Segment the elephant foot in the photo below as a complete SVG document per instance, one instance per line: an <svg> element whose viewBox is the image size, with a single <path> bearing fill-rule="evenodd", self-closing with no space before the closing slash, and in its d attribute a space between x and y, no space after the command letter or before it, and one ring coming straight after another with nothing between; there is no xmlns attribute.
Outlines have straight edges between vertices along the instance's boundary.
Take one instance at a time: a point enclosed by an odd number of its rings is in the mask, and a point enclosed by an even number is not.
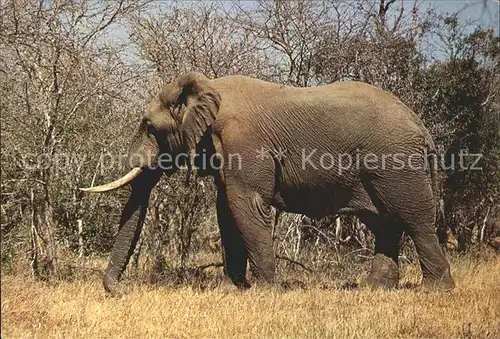
<svg viewBox="0 0 500 339"><path fill-rule="evenodd" d="M124 294L122 289L117 279L111 277L107 274L103 274L103 285L106 292L113 297L120 297Z"/></svg>
<svg viewBox="0 0 500 339"><path fill-rule="evenodd" d="M376 254L373 260L372 265L371 271L369 275L361 285L372 289L393 289L397 287L399 280L399 269L396 263L390 258L381 254Z"/></svg>
<svg viewBox="0 0 500 339"><path fill-rule="evenodd" d="M422 288L427 291L434 291L449 292L455 288L455 283L451 275L449 268L446 268L441 277L438 279L426 277L424 276L422 283Z"/></svg>
<svg viewBox="0 0 500 339"><path fill-rule="evenodd" d="M274 281L271 282L266 280L260 279L255 279L257 280L253 281L252 288L254 290L263 291L282 292L286 291L285 285L283 285Z"/></svg>
<svg viewBox="0 0 500 339"><path fill-rule="evenodd" d="M224 276L224 277L221 282L217 288L217 291L221 292L226 293L234 292L248 289L251 286L246 281L235 284L228 276Z"/></svg>

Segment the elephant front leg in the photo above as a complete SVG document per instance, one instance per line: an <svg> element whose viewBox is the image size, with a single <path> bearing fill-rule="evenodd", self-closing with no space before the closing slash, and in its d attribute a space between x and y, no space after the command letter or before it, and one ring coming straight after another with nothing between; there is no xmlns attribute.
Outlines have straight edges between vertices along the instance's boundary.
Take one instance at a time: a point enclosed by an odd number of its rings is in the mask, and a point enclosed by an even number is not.
<svg viewBox="0 0 500 339"><path fill-rule="evenodd" d="M271 206L264 201L259 193L250 191L237 185L233 185L227 188L227 194L229 211L242 238L248 257L252 274L259 282L270 283L274 283L275 277L275 258L273 246L272 229L273 216Z"/></svg>
<svg viewBox="0 0 500 339"><path fill-rule="evenodd" d="M220 231L223 250L223 254L225 283L229 278L235 286L239 288L247 288L250 286L246 279L247 257L247 252L241 234L236 226L235 221L229 210L228 202L225 187L220 187L217 196L217 213L218 223Z"/></svg>

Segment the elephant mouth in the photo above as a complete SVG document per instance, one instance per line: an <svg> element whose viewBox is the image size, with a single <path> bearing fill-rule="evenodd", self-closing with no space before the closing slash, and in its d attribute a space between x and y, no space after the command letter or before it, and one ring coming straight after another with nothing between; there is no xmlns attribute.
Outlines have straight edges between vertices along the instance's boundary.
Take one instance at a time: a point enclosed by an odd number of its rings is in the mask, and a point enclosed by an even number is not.
<svg viewBox="0 0 500 339"><path fill-rule="evenodd" d="M78 188L82 191L90 193L100 193L115 190L124 186L129 183L141 174L142 168L137 167L132 169L132 170L122 177L110 183L94 187L86 188Z"/></svg>

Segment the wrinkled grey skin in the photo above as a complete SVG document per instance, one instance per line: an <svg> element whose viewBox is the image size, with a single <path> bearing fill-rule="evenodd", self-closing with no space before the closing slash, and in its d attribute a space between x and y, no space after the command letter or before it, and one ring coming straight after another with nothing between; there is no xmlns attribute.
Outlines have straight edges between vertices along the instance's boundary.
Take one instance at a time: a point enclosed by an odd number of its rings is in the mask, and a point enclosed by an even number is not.
<svg viewBox="0 0 500 339"><path fill-rule="evenodd" d="M164 153L176 154L190 150L221 153L227 160L229 154L240 154L241 168L233 164L231 169L226 161L222 169L200 168L198 174L214 176L218 189L217 213L225 259L225 273L237 287L247 287L246 274L247 258L255 278L269 284L275 280L275 257L272 244L271 227L273 220L272 208L317 217L342 213L355 214L375 233L375 256L366 286L391 288L397 285L399 276L398 263L399 243L403 232L407 232L414 241L420 260L424 285L448 290L454 287L449 265L439 246L435 230L436 201L434 191L434 169L390 169L391 159L385 169L377 169L361 164L339 172L338 168L322 169L318 157L326 152L336 157L340 154L388 154L421 155L420 161L435 151L432 138L417 116L394 96L367 84L356 82L342 82L314 88L292 88L241 76L231 76L210 80L198 73L189 73L168 84L152 102L131 145L130 153L154 160L135 161L131 166L145 168L154 164L157 157ZM104 278L104 286L108 291L117 292L118 282L135 246L142 226L150 192L163 173L159 170L147 170L132 182L127 191L127 202L120 221L120 228ZM271 157L259 158L257 151L262 149L274 152L285 150L285 157L281 159ZM313 150L317 150L311 160L317 167L303 166L303 151L306 155Z"/></svg>

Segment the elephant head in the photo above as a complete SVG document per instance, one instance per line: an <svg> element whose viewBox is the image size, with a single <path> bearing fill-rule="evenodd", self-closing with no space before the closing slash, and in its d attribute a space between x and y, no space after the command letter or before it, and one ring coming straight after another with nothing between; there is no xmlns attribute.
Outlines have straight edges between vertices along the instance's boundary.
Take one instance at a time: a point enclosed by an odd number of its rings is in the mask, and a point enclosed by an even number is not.
<svg viewBox="0 0 500 339"><path fill-rule="evenodd" d="M141 231L151 191L163 173L170 174L183 163L172 159L187 159L187 157L177 158L180 154L186 154L196 148L203 136L216 119L220 104L220 96L210 85L210 80L200 73L188 73L165 86L150 104L147 112L140 124L139 128L131 143L128 158L130 170L125 176L113 182L101 186L80 189L87 192L98 193L112 190L123 187L125 194L123 198L124 206L119 222L120 227L103 280L105 289L113 293L117 292L118 282L132 254Z"/></svg>

